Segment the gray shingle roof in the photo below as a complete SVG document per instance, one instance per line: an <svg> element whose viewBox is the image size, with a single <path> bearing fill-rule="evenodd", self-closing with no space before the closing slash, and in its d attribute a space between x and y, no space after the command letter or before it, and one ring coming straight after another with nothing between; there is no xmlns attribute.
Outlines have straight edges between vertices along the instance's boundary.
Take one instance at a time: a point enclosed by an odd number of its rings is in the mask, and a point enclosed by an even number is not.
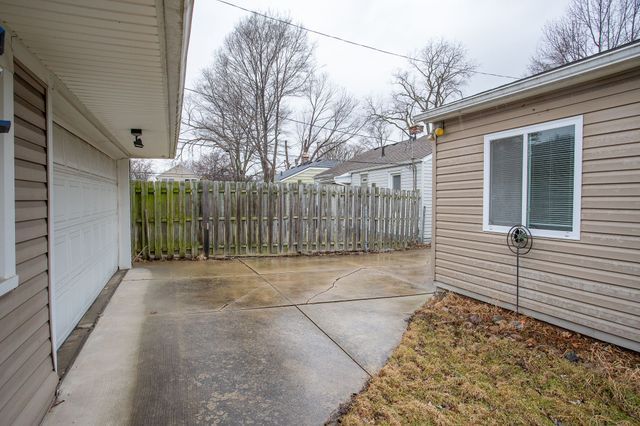
<svg viewBox="0 0 640 426"><path fill-rule="evenodd" d="M300 165L281 172L276 175L276 182L296 174L310 167L323 168L329 169L336 166L340 164L340 162L336 160L328 160L320 159Z"/></svg>
<svg viewBox="0 0 640 426"><path fill-rule="evenodd" d="M421 159L431 154L432 149L431 140L425 135L414 141L407 140L393 144L384 146L384 157L382 154L382 148L377 148L362 153L355 156L351 159L338 165L315 176L315 178L325 182L333 179L333 177L357 170L365 170L382 166L389 165L403 164L409 162L413 159Z"/></svg>

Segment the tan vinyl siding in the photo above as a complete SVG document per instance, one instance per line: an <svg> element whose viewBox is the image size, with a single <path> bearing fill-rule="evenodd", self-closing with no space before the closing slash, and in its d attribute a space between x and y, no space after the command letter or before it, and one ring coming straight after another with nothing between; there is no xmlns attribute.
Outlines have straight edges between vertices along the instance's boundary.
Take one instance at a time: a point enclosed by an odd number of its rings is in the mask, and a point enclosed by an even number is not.
<svg viewBox="0 0 640 426"><path fill-rule="evenodd" d="M640 350L640 70L484 112L461 116L445 122L446 135L437 140L434 208L435 218L435 279L441 286L485 300L512 306L515 302L515 256L507 249L505 234L482 232L483 194L483 137L487 134L579 115L583 115L583 161L580 241L536 237L532 252L521 259L520 304L529 314L632 349Z"/></svg>
<svg viewBox="0 0 640 426"><path fill-rule="evenodd" d="M16 246L16 271L19 277L19 287L0 298L0 419L8 424L34 424L41 420L53 397L58 378L53 369L52 348L49 321L49 286L47 242L48 238L48 208L45 88L17 64L14 81L15 126Z"/></svg>

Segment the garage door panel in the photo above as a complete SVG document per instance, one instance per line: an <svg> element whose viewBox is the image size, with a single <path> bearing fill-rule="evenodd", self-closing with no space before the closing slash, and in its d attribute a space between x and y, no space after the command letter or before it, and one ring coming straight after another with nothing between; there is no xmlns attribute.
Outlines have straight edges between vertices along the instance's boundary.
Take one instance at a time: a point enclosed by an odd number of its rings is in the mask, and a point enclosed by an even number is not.
<svg viewBox="0 0 640 426"><path fill-rule="evenodd" d="M117 184L115 170L115 161L60 126L54 125L54 215L55 279L56 333L60 344L73 329L107 282L117 269Z"/></svg>

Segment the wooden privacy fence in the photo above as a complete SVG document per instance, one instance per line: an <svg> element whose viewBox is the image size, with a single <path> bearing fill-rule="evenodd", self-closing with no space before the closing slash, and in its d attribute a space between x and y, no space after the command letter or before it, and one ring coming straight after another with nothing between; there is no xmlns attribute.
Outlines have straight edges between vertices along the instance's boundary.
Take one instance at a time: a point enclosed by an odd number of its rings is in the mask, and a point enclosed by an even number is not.
<svg viewBox="0 0 640 426"><path fill-rule="evenodd" d="M395 191L374 187L347 187L293 183L213 182L132 181L131 186L132 240L133 253L148 259L169 258L176 257L270 255L303 253L377 250L406 248L419 240L419 193L412 191Z"/></svg>

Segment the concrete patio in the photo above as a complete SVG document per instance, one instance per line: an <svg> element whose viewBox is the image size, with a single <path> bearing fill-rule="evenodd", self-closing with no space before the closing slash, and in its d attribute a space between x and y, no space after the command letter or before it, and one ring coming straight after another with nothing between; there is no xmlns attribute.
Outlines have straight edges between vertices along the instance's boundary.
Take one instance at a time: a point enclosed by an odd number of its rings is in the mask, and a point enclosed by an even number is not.
<svg viewBox="0 0 640 426"><path fill-rule="evenodd" d="M45 419L45 424L56 425L81 424L321 424L353 393L359 391L369 377L380 369L402 336L408 317L429 298L434 289L429 277L429 254L426 249L382 254L280 258L254 258L198 262L178 261L140 264L128 272L80 354L62 383L58 402Z"/></svg>

